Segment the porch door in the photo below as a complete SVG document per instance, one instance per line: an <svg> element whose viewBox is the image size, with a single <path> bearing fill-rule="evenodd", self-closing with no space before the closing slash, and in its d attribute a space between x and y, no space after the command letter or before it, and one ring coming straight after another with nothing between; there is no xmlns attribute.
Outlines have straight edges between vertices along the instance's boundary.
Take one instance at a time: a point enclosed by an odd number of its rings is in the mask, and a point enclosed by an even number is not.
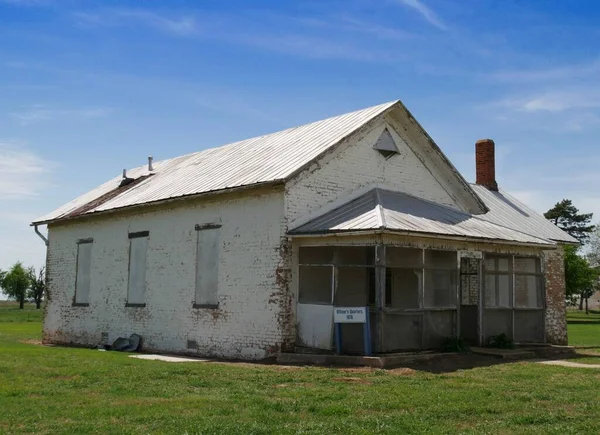
<svg viewBox="0 0 600 435"><path fill-rule="evenodd" d="M484 265L483 308L482 313L482 340L484 344L493 336L497 336L505 333L510 339L514 339L513 285L513 268L511 256L494 256L486 254Z"/></svg>
<svg viewBox="0 0 600 435"><path fill-rule="evenodd" d="M459 316L460 334L469 344L477 346L481 344L480 341L481 309L480 305L481 281L481 259L472 257L461 257L460 262L460 305Z"/></svg>

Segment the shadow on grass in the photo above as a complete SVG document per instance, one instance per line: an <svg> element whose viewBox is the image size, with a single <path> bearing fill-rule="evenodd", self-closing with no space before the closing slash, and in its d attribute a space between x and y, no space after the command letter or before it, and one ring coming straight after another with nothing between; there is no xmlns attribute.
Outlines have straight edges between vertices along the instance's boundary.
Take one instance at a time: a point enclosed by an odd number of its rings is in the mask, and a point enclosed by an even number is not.
<svg viewBox="0 0 600 435"><path fill-rule="evenodd" d="M461 355L449 355L433 361L408 363L401 366L406 367L416 371L422 371L435 374L442 374L465 370L509 364L518 361L512 360L506 360L498 357L470 354L465 354Z"/></svg>

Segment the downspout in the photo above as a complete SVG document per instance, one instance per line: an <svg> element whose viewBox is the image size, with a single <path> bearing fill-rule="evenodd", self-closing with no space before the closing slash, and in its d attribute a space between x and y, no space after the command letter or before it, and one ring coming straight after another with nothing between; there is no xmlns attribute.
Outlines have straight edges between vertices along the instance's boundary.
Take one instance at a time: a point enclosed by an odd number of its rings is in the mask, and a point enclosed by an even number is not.
<svg viewBox="0 0 600 435"><path fill-rule="evenodd" d="M35 226L34 224L34 229L36 234L42 239L47 247L49 246L49 242L47 238L39 231L37 223Z"/></svg>

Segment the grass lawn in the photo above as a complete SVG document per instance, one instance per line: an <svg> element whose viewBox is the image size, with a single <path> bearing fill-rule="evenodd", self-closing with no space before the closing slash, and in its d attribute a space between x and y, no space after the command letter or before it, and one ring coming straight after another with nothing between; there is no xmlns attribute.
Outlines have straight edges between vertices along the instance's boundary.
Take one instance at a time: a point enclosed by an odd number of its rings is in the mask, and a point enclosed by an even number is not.
<svg viewBox="0 0 600 435"><path fill-rule="evenodd" d="M14 302L0 301L0 322L34 322L41 323L43 316L43 307L38 310L35 308L35 304L26 304L24 309L20 311L18 304Z"/></svg>
<svg viewBox="0 0 600 435"><path fill-rule="evenodd" d="M1 321L16 315L2 308L0 314L0 433L70 433L277 434L466 433L541 433L572 434L600 432L599 370L566 368L525 362L495 365L435 374L424 367L420 370L400 369L391 371L358 369L303 368L250 364L204 363L170 363L132 359L126 354L85 349L40 346L34 342L40 338L40 322Z"/></svg>
<svg viewBox="0 0 600 435"><path fill-rule="evenodd" d="M596 312L592 312L586 315L584 311L582 312L569 310L567 314L569 344L576 346L596 346L600 347L600 313Z"/></svg>

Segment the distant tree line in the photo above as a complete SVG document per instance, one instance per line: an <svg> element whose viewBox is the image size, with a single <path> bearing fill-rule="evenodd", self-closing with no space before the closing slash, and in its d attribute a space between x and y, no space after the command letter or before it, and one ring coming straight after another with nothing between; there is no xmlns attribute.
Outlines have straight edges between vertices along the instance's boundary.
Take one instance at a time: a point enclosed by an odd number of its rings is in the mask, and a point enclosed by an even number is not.
<svg viewBox="0 0 600 435"><path fill-rule="evenodd" d="M36 304L36 308L39 309L44 298L46 289L45 276L45 268L41 267L36 273L35 267L25 267L21 262L17 262L11 268L6 271L0 270L0 289L11 299L18 301L20 309L23 309L26 301L32 302Z"/></svg>
<svg viewBox="0 0 600 435"><path fill-rule="evenodd" d="M586 314L588 310L588 300L595 292L600 290L600 226L591 224L593 213L579 213L578 209L573 205L571 200L564 199L558 203L544 214L546 218L579 241L580 245L565 245L565 269L566 291L567 300L573 305L579 302L579 309L583 310L585 304Z"/></svg>

